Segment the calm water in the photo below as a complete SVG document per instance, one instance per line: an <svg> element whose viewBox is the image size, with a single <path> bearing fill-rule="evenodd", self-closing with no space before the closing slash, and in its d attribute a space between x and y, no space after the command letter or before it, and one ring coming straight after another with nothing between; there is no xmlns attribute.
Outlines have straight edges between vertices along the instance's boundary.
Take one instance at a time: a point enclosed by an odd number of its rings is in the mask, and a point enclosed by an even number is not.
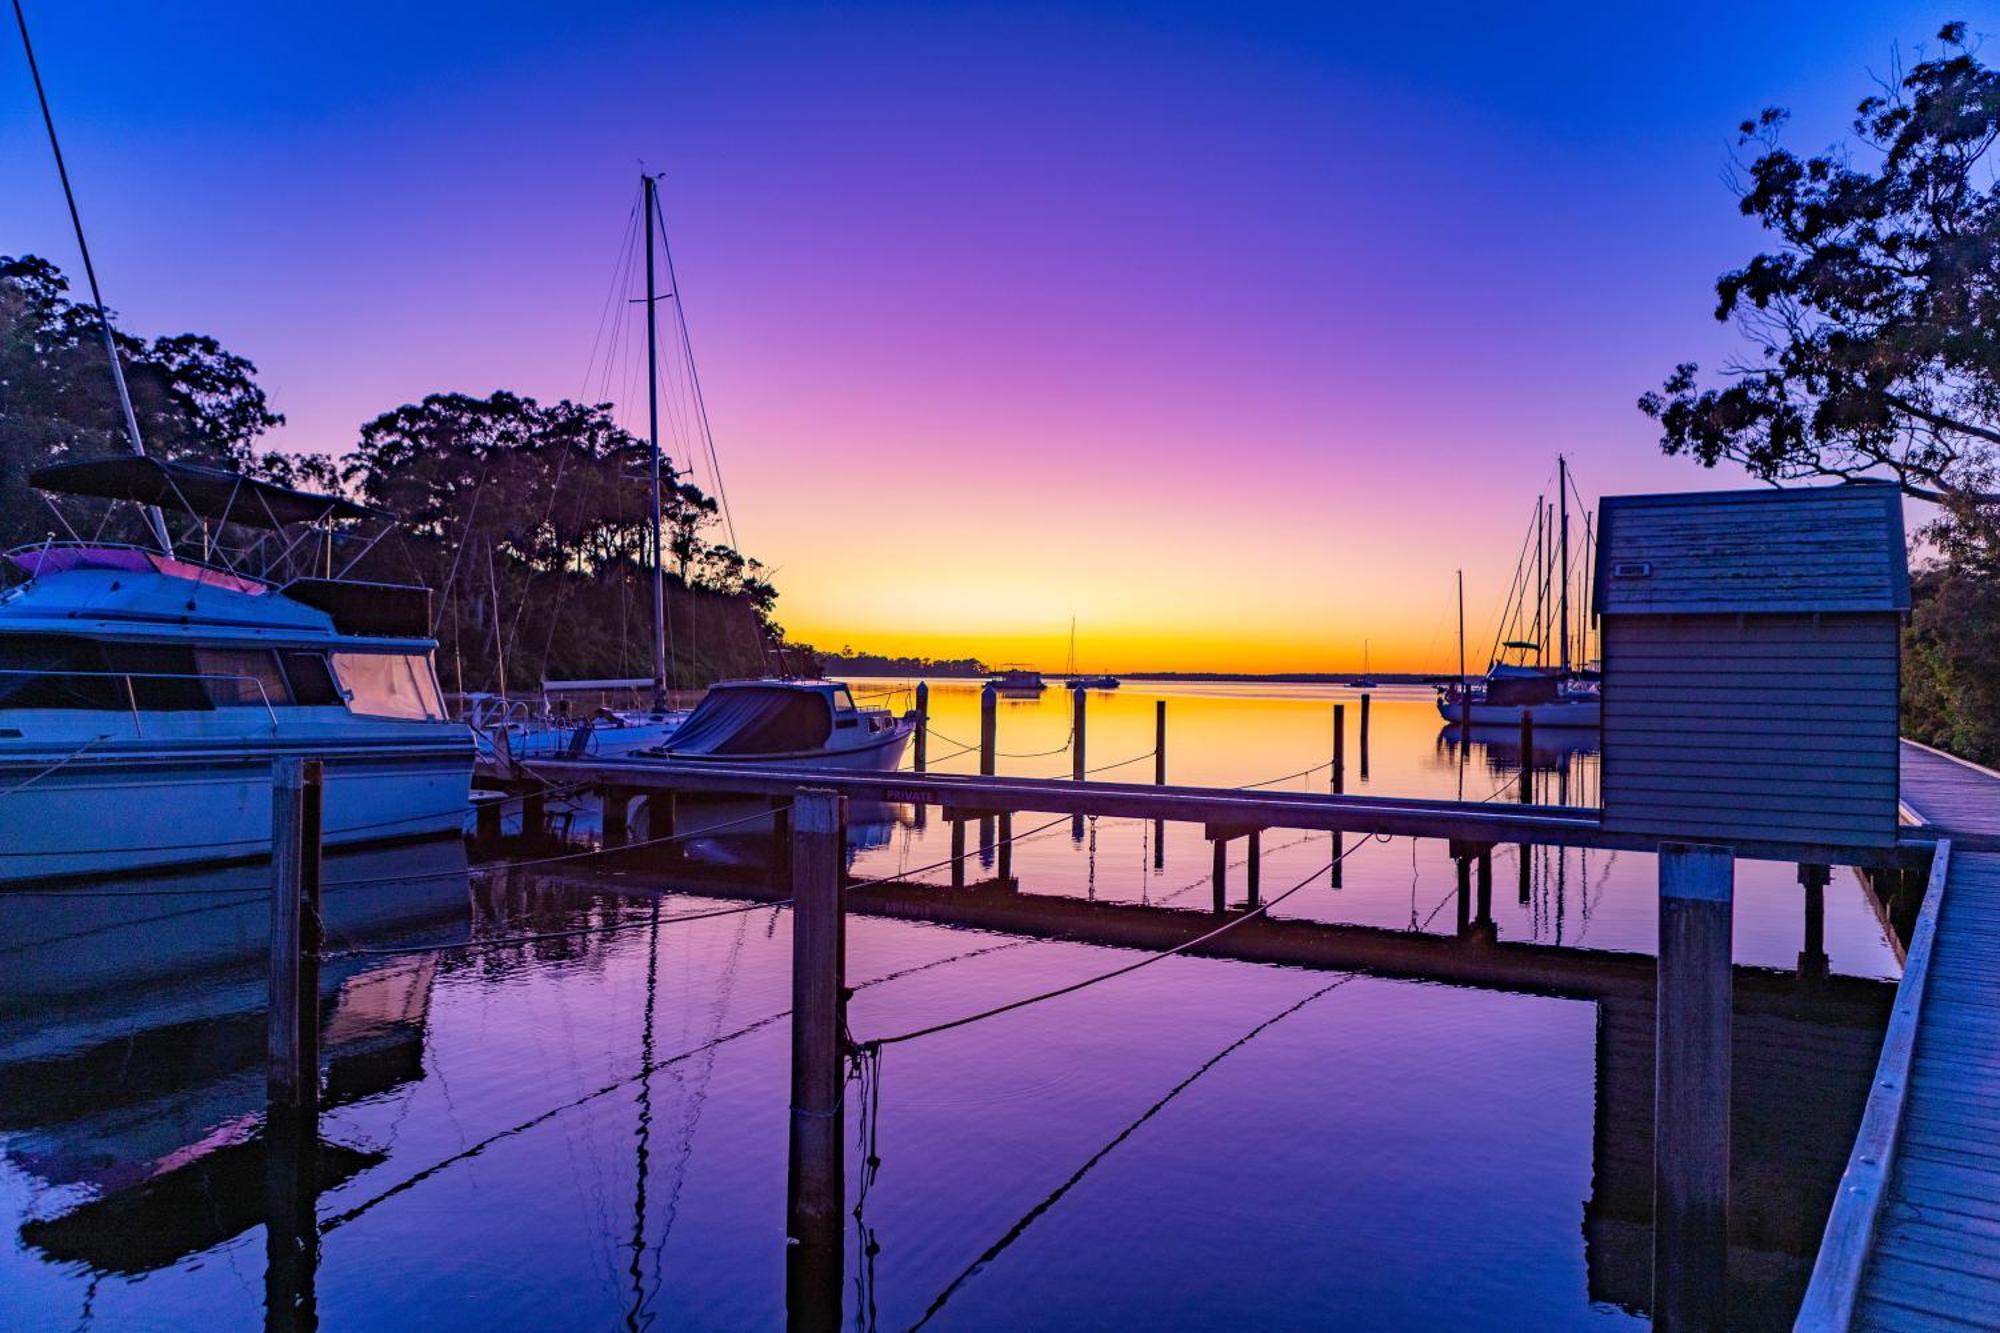
<svg viewBox="0 0 2000 1333"><path fill-rule="evenodd" d="M1552 1328L1644 1322L1649 1282L1651 1003L1616 984L1619 953L1652 951L1655 866L1646 855L1542 851L1527 866L1496 849L1493 925L1499 937L1572 949L1576 980L1561 994L1178 957L1078 994L888 1050L873 1125L879 1171L851 1160L848 1320L856 1327L1166 1326ZM719 904L658 863L469 869L455 844L332 857L326 901L335 947L379 947L623 925L618 932L458 951L351 956L326 968L323 1005L330 1085L313 1299L323 1328L768 1327L782 1323L790 934L783 908L670 924ZM0 1263L0 1328L251 1328L265 1300L262 1102L264 871L252 867L0 899ZM1886 987L1898 958L1864 883L1840 871L1827 892L1825 938L1835 982L1808 992L1775 975L1739 998L1732 1284L1740 1323L1788 1326L1866 1090ZM1353 693L1325 688L1136 685L1090 698L1089 765L1110 765L1151 751L1154 699L1169 698L1169 780L1240 785L1325 763L1334 700L1348 700L1350 792L1517 800L1514 738L1444 736L1426 691L1376 690L1367 775L1360 774ZM862 1039L907 1030L1099 973L1134 953L855 915L848 930L852 1030ZM1265 897L1307 881L1278 917L1454 935L1454 872L1441 842L1367 842L1328 883L1329 838L1272 831L1264 840ZM1015 872L1025 893L1203 909L1210 854L1198 827L1168 825L1160 867L1150 823L1019 817ZM1739 864L1736 960L1789 971L1801 953L1802 895L1789 865ZM893 807L855 813L856 874L894 876L944 858L949 826ZM1068 774L1068 692L1000 705L1002 772ZM1595 755L1553 747L1537 753L1542 798L1594 799ZM934 757L978 736L976 690L933 685ZM696 843L698 862L740 866L764 856L767 836L738 829ZM1099 776L1149 780L1150 759ZM591 837L596 812L575 810L572 835ZM1324 790L1326 770L1276 786Z"/></svg>

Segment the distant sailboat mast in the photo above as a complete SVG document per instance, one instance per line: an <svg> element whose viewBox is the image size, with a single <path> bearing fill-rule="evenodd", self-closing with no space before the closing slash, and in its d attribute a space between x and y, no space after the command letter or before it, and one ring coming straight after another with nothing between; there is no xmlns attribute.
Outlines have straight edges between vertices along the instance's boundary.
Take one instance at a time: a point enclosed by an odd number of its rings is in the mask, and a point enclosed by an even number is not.
<svg viewBox="0 0 2000 1333"><path fill-rule="evenodd" d="M1566 677L1571 667L1569 588L1570 575L1569 556L1569 521L1567 509L1567 481L1566 460L1560 453L1558 459L1559 477L1558 481L1560 516L1560 581L1559 589L1560 641L1560 667Z"/></svg>
<svg viewBox="0 0 2000 1333"><path fill-rule="evenodd" d="M130 446L133 453L141 457L147 456L122 368L109 318L96 275L37 62L31 43L20 0L13 0L13 7L49 139L96 311ZM154 504L143 507L150 528L163 553L171 555L173 549L161 509Z"/></svg>

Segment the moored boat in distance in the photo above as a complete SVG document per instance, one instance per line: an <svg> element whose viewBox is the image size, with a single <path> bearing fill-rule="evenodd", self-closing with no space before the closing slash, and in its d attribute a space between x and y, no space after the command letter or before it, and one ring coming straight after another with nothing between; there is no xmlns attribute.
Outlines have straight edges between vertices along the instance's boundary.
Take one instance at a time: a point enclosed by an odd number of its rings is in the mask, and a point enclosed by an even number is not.
<svg viewBox="0 0 2000 1333"><path fill-rule="evenodd" d="M1069 689L1108 690L1120 688L1121 682L1118 677L1110 675L1098 675L1094 676L1074 676L1067 679L1066 684Z"/></svg>
<svg viewBox="0 0 2000 1333"><path fill-rule="evenodd" d="M987 681L1000 692L1018 694L1038 694L1047 690L1047 684L1039 671L1025 666L1003 666Z"/></svg>
<svg viewBox="0 0 2000 1333"><path fill-rule="evenodd" d="M1537 728L1598 728L1601 720L1601 692L1594 673L1496 663L1485 677L1451 682L1438 687L1437 705L1442 718L1449 723L1468 723L1472 726L1517 724L1525 713Z"/></svg>
<svg viewBox="0 0 2000 1333"><path fill-rule="evenodd" d="M469 729L448 718L433 671L427 589L349 581L342 576L388 528L389 516L341 498L307 494L218 469L135 456L57 464L32 473L30 482L48 492L178 510L200 559L132 543L53 541L8 552L6 559L26 581L0 594L0 882L264 857L270 846L272 760L296 755L325 761L324 842L330 846L459 833L466 820L473 754ZM239 548L224 542L247 531Z"/></svg>

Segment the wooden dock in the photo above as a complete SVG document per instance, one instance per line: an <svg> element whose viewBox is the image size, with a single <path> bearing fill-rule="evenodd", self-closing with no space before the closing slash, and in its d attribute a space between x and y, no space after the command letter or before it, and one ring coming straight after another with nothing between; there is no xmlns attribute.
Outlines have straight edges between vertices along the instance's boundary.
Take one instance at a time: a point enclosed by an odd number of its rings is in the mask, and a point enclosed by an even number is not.
<svg viewBox="0 0 2000 1333"><path fill-rule="evenodd" d="M2000 1326L2000 990L1993 982L2000 963L2000 853L1989 849L2000 836L2000 774L1905 741L1901 753L1901 798L1908 814L1935 830L1940 840L1872 1093L1798 1323L1800 1330L1984 1329Z"/></svg>

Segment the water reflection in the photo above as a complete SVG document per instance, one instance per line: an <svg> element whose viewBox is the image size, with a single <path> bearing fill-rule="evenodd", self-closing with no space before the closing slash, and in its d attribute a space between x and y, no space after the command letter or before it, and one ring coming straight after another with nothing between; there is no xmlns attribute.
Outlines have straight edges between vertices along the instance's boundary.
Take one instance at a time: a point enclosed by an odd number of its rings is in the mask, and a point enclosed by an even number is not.
<svg viewBox="0 0 2000 1333"><path fill-rule="evenodd" d="M0 1213L20 1241L0 1256L0 1325L39 1328L90 1310L102 1327L283 1322L348 1327L769 1326L782 1319L789 919L779 908L705 916L783 893L768 811L691 803L674 812L686 842L539 866L468 868L458 846L434 844L328 858L327 925L337 955L321 973L326 1096L305 1150L273 1141L263 1121L265 895L256 866L0 902ZM1274 920L1234 931L1236 958L1178 958L1074 997L898 1049L849 1091L855 1238L847 1245L846 1317L863 1326L1020 1327L1086 1309L1123 1324L1315 1324L1576 1326L1643 1318L1649 1294L1652 1094L1651 858L1496 848L1488 894L1461 888L1444 846L1359 845L1337 889L1321 875ZM860 892L847 946L856 1036L906 1030L1063 985L1212 927L1202 831L1115 820L1017 819L1009 883L990 882L996 861L952 890L943 821L889 807L849 812L855 878L914 880ZM1737 987L1732 1198L1732 1313L1745 1328L1788 1322L1865 1096L1888 994L1894 964L1881 925L1907 915L1907 885L1839 878L1826 890L1824 936L1836 976L1800 977L1800 891L1790 868L1743 866ZM1325 697L1255 700L1224 692L1172 697L1174 776L1249 779L1306 768L1329 748ZM1435 717L1377 698L1368 791L1508 793L1506 735L1439 744ZM1152 701L1138 692L1112 703L1093 696L1093 755L1150 740ZM1329 839L1270 834L1263 847L1267 892L1325 866ZM592 803L574 803L565 833L587 847L602 829ZM1022 704L1013 749L1033 750L1047 710Z"/></svg>

